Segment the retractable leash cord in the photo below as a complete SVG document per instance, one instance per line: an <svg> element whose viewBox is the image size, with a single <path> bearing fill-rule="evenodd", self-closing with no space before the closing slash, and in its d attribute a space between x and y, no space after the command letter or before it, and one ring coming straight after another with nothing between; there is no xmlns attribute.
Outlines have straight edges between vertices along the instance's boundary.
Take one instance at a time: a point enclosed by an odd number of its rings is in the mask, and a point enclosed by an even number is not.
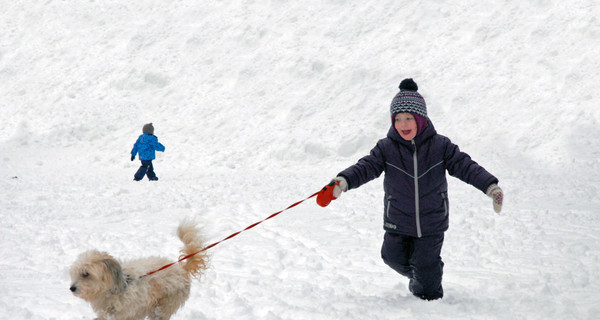
<svg viewBox="0 0 600 320"><path fill-rule="evenodd" d="M302 200L297 202L282 210L273 214L262 220L251 225L240 231L234 233L229 236L202 249L194 253L181 257L178 261L171 263L153 271L149 272L144 275L140 276L138 279L151 275L160 271L168 268L177 263L181 262L190 258L193 256L203 252L225 241L230 239L247 230L251 229L265 221L270 219L278 215L283 212L296 206L311 198L317 196L317 202L320 206L325 207L335 198L332 193L333 191L333 187L340 183L332 181L331 183L326 186L321 190Z"/></svg>

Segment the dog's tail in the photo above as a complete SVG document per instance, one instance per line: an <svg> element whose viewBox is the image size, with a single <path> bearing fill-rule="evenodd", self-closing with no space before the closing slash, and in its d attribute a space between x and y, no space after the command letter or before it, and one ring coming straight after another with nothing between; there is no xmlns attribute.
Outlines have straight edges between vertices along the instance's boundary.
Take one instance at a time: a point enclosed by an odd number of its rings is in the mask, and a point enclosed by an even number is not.
<svg viewBox="0 0 600 320"><path fill-rule="evenodd" d="M184 243L184 247L181 251L181 258L193 254L198 253L181 262L181 265L183 269L193 276L199 276L207 267L209 258L206 252L196 253L204 248L204 245L200 235L200 230L196 227L196 223L190 220L185 220L180 223L177 231L179 239Z"/></svg>

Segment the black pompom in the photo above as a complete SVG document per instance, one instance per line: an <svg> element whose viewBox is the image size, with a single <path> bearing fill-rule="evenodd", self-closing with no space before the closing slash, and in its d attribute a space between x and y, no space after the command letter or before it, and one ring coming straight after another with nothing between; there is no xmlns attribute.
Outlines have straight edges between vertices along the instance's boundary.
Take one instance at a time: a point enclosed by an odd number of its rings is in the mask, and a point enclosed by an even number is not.
<svg viewBox="0 0 600 320"><path fill-rule="evenodd" d="M418 87L416 83L414 82L412 78L403 79L399 86L399 89L403 91L418 91Z"/></svg>

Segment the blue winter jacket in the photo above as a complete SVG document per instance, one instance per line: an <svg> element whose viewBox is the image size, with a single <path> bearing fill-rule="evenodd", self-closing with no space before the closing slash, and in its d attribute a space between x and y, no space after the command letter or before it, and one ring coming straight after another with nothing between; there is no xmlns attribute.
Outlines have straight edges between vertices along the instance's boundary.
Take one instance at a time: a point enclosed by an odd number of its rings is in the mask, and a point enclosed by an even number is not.
<svg viewBox="0 0 600 320"><path fill-rule="evenodd" d="M384 229L389 232L417 237L446 232L449 224L449 214L446 172L475 187L485 193L489 185L498 182L498 179L472 160L469 155L463 152L446 137L437 133L430 120L422 133L410 141L403 140L392 125L386 138L379 140L368 156L362 158L354 165L337 174L347 179L349 190L356 188L376 178L385 170L384 185Z"/></svg>
<svg viewBox="0 0 600 320"><path fill-rule="evenodd" d="M131 155L134 156L139 152L139 160L155 160L155 151L165 152L165 146L158 142L158 138L150 133L145 133L140 135L133 147L131 151Z"/></svg>

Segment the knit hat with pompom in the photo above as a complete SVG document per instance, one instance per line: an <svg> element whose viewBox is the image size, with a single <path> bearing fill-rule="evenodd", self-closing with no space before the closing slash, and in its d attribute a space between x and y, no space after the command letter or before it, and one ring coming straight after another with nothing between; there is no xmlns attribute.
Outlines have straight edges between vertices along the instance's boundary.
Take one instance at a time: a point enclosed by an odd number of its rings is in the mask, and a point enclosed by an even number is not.
<svg viewBox="0 0 600 320"><path fill-rule="evenodd" d="M428 120L426 104L424 99L418 91L418 87L412 78L403 79L399 86L400 91L396 94L391 103L390 107L390 111L392 118L392 125L394 122L395 116L400 113L410 113L414 116L417 123L418 129L417 135L421 133L427 125L427 118Z"/></svg>
<svg viewBox="0 0 600 320"><path fill-rule="evenodd" d="M142 131L144 132L142 133L146 133L153 134L154 132L154 128L152 124L153 123L149 123L144 125Z"/></svg>

